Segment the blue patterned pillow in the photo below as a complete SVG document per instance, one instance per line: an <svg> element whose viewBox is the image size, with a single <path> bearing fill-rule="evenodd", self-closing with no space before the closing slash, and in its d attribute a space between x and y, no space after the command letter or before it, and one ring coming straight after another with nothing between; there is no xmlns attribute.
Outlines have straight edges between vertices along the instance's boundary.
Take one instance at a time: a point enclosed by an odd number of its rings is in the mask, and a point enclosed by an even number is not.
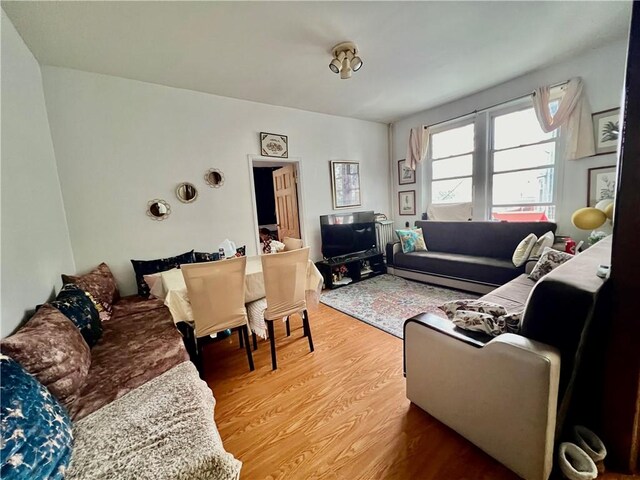
<svg viewBox="0 0 640 480"><path fill-rule="evenodd" d="M74 284L66 284L62 288L57 297L58 298L50 303L69 319L79 330L89 347L91 347L97 343L102 334L102 325L98 311L90 296L84 291Z"/></svg>
<svg viewBox="0 0 640 480"><path fill-rule="evenodd" d="M73 440L71 422L66 411L43 385L42 385L19 364L6 355L0 355L0 374L2 381L0 388L0 446L0 476L3 480L42 479L63 480L66 468L70 461Z"/></svg>
<svg viewBox="0 0 640 480"><path fill-rule="evenodd" d="M144 281L144 275L148 275L166 271L178 267L182 264L194 263L195 259L194 254L194 250L190 251L174 257L146 261L138 260L131 260L135 272L138 291L138 295L144 297L148 297L150 293L149 285Z"/></svg>
<svg viewBox="0 0 640 480"><path fill-rule="evenodd" d="M421 228L414 228L416 229L400 230L396 230L396 234L401 242L402 248L403 253L409 253L417 251L427 251L427 250L422 230Z"/></svg>

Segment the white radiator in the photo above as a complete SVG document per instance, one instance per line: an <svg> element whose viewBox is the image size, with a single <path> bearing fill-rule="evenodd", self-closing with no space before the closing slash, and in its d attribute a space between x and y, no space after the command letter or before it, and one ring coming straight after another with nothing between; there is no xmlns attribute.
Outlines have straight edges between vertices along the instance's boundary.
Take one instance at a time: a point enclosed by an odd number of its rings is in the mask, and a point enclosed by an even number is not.
<svg viewBox="0 0 640 480"><path fill-rule="evenodd" d="M393 241L394 237L393 224L394 222L391 220L382 220L380 221L376 221L376 227L377 247L379 252L386 255L386 247L387 243Z"/></svg>

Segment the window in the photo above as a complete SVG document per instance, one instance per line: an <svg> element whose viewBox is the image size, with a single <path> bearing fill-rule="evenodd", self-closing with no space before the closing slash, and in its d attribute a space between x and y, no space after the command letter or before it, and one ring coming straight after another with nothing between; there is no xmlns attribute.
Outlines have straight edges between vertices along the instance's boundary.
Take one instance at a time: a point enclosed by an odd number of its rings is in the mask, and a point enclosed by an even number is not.
<svg viewBox="0 0 640 480"><path fill-rule="evenodd" d="M448 129L439 133L432 134L430 143L431 153L432 180L431 187L431 202L435 204L467 202L472 202L472 182L474 139L474 125L472 123L460 127Z"/></svg>
<svg viewBox="0 0 640 480"><path fill-rule="evenodd" d="M530 101L517 100L497 109L477 113L471 118L451 122L432 129L430 137L427 179L430 204L473 202L474 219L490 219L512 221L543 221L555 219L557 171L556 165L558 146L557 131L545 134L540 127ZM551 104L550 112L555 113L558 104L557 100Z"/></svg>
<svg viewBox="0 0 640 480"><path fill-rule="evenodd" d="M491 176L490 214L492 219L512 221L545 221L555 218L554 189L556 154L556 132L544 133L539 126L533 107L520 110L494 115L490 127L492 142L489 154L489 160Z"/></svg>

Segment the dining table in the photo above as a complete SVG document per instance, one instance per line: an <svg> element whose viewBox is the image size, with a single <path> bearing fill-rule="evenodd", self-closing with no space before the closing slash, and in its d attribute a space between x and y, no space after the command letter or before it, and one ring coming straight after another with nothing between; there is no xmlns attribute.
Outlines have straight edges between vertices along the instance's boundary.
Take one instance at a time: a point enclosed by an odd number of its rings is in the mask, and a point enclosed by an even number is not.
<svg viewBox="0 0 640 480"><path fill-rule="evenodd" d="M267 305L263 272L262 267L261 256L247 256L245 283L246 288L245 295L245 300L250 328L252 332L264 339L268 335L263 315ZM161 281L155 282L150 294L162 300L169 309L175 324L182 322L193 323L193 314L184 277L180 269L173 269L160 273ZM305 290L307 306L312 308L318 305L323 283L323 277L313 262L309 259L305 284Z"/></svg>

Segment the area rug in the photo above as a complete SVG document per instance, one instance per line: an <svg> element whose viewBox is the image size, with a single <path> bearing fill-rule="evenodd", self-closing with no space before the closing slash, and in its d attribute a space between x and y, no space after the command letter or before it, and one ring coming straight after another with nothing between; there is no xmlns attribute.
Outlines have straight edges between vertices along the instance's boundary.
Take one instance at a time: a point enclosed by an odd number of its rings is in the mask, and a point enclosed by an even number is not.
<svg viewBox="0 0 640 480"><path fill-rule="evenodd" d="M448 301L479 298L475 294L452 289L424 284L391 275L386 274L323 293L320 300L324 304L393 335L399 338L403 338L403 327L404 321L417 314L425 312L446 317L437 307Z"/></svg>

